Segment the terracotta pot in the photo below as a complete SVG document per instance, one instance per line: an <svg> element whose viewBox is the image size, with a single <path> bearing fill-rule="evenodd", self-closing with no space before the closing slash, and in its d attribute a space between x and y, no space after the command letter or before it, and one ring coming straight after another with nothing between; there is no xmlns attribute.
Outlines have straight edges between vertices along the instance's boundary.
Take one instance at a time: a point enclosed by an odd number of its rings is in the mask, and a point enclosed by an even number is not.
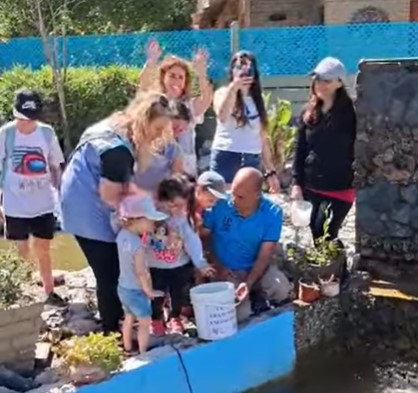
<svg viewBox="0 0 418 393"><path fill-rule="evenodd" d="M304 302L307 303L311 303L319 299L321 292L319 285L309 282L301 280L299 280L299 289L298 298Z"/></svg>
<svg viewBox="0 0 418 393"><path fill-rule="evenodd" d="M88 365L80 365L78 366L71 366L69 370L69 376L74 385L81 385L92 384L100 382L108 378L110 374L96 366Z"/></svg>

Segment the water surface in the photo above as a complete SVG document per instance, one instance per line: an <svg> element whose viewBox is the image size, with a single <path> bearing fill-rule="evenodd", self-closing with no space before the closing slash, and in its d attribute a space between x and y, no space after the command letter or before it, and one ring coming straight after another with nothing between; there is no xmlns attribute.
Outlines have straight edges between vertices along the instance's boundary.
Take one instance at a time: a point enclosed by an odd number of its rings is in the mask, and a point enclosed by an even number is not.
<svg viewBox="0 0 418 393"><path fill-rule="evenodd" d="M255 391L257 393L418 393L418 369L416 364L412 363L382 362L378 365L374 364L363 356L357 356L347 355L346 357L340 358L335 358L304 365L298 366L293 376L285 381L281 381L262 388Z"/></svg>

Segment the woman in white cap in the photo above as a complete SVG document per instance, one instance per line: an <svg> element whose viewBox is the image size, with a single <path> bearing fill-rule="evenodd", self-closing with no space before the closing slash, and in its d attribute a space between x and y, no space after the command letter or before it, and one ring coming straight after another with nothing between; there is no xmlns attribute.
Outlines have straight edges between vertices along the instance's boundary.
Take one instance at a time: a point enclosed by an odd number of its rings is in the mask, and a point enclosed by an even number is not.
<svg viewBox="0 0 418 393"><path fill-rule="evenodd" d="M312 83L309 101L303 111L297 137L297 144L293 167L294 185L292 189L292 199L305 199L311 202L313 206L310 226L315 240L324 235L324 222L329 218L328 234L332 240L337 238L339 230L355 199L353 184L353 177L354 145L356 134L356 116L353 103L344 85L346 74L344 65L337 58L327 57L320 62L312 73Z"/></svg>

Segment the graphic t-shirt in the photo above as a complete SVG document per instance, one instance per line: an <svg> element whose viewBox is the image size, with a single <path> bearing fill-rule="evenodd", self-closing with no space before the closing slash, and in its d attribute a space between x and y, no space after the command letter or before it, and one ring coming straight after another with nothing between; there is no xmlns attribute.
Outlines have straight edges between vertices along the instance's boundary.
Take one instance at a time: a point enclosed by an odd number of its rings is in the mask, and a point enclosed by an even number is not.
<svg viewBox="0 0 418 393"><path fill-rule="evenodd" d="M243 96L245 114L249 122L243 125L239 125L236 119L231 115L225 122L221 122L217 117L217 123L212 149L217 150L241 153L254 154L260 154L262 150L262 135L261 131L262 127L260 117L254 101L251 96ZM214 99L214 108L218 111L223 102L226 93L228 88L222 87L215 92Z"/></svg>
<svg viewBox="0 0 418 393"><path fill-rule="evenodd" d="M120 286L126 289L142 289L137 275L135 265L135 258L142 246L141 240L139 236L124 229L121 229L116 239L117 244L120 268L119 285Z"/></svg>
<svg viewBox="0 0 418 393"><path fill-rule="evenodd" d="M225 200L219 200L214 207L205 211L203 217L203 227L211 231L211 239L214 255L220 264L224 267L233 271L250 271L253 267L258 257L261 246L265 242L272 242L277 243L280 238L282 228L283 216L282 209L270 200L263 196L260 200L258 208L253 214L248 217L241 216L235 207L231 195Z"/></svg>
<svg viewBox="0 0 418 393"><path fill-rule="evenodd" d="M185 216L174 217L160 223L156 223L154 233L148 237L146 241L147 247L147 265L152 268L170 269L186 265L191 261L198 268L202 268L208 264L204 258L201 241L197 233L193 230Z"/></svg>
<svg viewBox="0 0 418 393"><path fill-rule="evenodd" d="M3 189L3 203L4 211L7 216L23 218L32 218L41 215L54 212L55 208L55 201L50 168L51 166L58 168L64 161L64 157L55 133L49 142L42 131L39 126L35 131L29 134L22 134L16 128L13 151L8 154L7 170L5 174ZM0 133L0 146L5 146L5 132Z"/></svg>

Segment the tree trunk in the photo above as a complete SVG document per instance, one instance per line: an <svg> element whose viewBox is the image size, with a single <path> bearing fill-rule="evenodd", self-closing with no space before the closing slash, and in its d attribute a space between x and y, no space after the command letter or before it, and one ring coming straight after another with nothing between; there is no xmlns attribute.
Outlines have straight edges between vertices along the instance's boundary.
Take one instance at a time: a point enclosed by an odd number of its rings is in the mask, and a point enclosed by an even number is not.
<svg viewBox="0 0 418 393"><path fill-rule="evenodd" d="M64 143L64 150L66 154L69 154L72 148L70 134L69 136L68 119L66 109L66 101L64 81L61 74L61 70L58 53L57 42L57 37L52 37L52 45L45 27L45 25L41 5L41 0L35 0L35 4L37 16L38 27L42 42L45 55L52 70L53 82L57 93L62 124ZM65 75L66 70L64 70Z"/></svg>

